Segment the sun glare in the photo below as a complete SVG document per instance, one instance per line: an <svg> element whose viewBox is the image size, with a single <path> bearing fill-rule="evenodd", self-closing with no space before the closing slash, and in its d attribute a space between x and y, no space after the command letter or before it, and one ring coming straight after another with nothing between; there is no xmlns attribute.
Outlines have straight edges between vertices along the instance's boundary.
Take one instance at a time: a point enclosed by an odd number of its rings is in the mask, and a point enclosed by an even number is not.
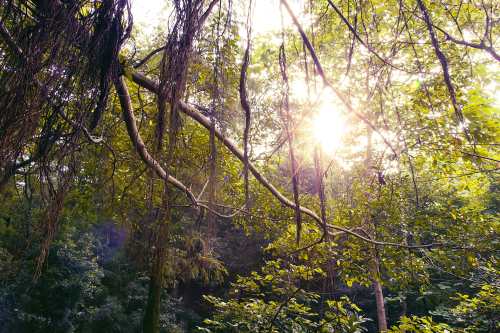
<svg viewBox="0 0 500 333"><path fill-rule="evenodd" d="M315 144L320 145L323 151L328 154L333 154L342 146L345 136L349 129L348 123L342 109L343 107L341 102L330 88L325 88L315 93L313 87L308 87L304 80L293 80L291 84L291 98L300 104L307 103L312 103L312 107L313 111L309 118L309 122L310 140Z"/></svg>
<svg viewBox="0 0 500 333"><path fill-rule="evenodd" d="M344 117L339 111L335 109L335 106L329 103L323 103L314 117L312 123L312 132L314 140L319 144L320 144L323 150L328 153L333 153L342 145L343 137L346 132L346 122Z"/></svg>
<svg viewBox="0 0 500 333"><path fill-rule="evenodd" d="M325 89L316 94L309 90L304 80L292 80L291 85L291 97L297 102L301 104L306 103L313 103L317 105L310 119L310 139L312 143L321 145L324 152L330 154L334 153L342 144L343 137L346 133L347 123L341 111L341 104L335 97L332 91ZM258 35L280 31L282 23L280 16L280 0L255 0L252 21L254 33ZM148 36L152 34L156 25L160 23L160 17L165 14L165 0L150 0L146 1L132 0L132 10L135 22L141 26L142 35ZM295 13L300 13L304 2L297 0L291 0L289 3ZM284 12L283 18L285 27L290 27L292 24L290 17ZM307 25L308 16L302 13L301 17L302 23Z"/></svg>

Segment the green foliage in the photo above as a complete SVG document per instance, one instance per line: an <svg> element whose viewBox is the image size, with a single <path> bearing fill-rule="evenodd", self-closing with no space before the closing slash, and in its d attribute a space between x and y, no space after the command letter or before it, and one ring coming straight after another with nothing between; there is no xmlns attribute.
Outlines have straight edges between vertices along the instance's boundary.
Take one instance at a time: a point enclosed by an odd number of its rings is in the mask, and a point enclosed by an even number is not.
<svg viewBox="0 0 500 333"><path fill-rule="evenodd" d="M338 301L328 301L322 309L322 314L315 312L311 307L304 304L305 299L296 300L293 296L284 303L273 301L266 302L262 299L254 298L224 301L212 296L205 296L205 300L213 306L215 313L213 319L206 319L203 327L197 328L202 332L292 332L364 332L365 330L362 325L366 319L358 315L359 309L345 297ZM311 299L308 303L315 303Z"/></svg>
<svg viewBox="0 0 500 333"><path fill-rule="evenodd" d="M31 282L34 264L32 260L14 261L12 256L3 248L1 252L0 267L9 268L2 271L2 284L0 290L0 304L2 305L0 331L13 332L135 332L141 324L143 308L147 298L147 279L130 272L130 267L119 254L105 265L99 257L108 251L98 234L85 233L65 237L52 247L48 259L47 268L36 283ZM165 294L162 301L162 315L160 324L163 332L182 332L175 315L181 312L179 301Z"/></svg>
<svg viewBox="0 0 500 333"><path fill-rule="evenodd" d="M457 305L451 308L441 307L432 314L443 317L448 322L452 323L457 332L497 332L500 328L500 290L498 285L484 284L476 293L471 295L459 293L452 299L459 302Z"/></svg>
<svg viewBox="0 0 500 333"><path fill-rule="evenodd" d="M300 265L295 265L278 260L266 262L262 269L262 273L252 272L249 277L239 277L232 287L230 292L231 298L226 301L221 298L212 296L204 296L205 300L212 306L214 311L213 318L204 320L204 326L199 328L200 331L209 332L281 332L285 331L302 332L364 332L363 324L368 320L359 314L361 310L345 296L337 300L330 300L322 301L318 294L299 287L294 287L295 283L311 281L319 276L323 275L322 270Z"/></svg>
<svg viewBox="0 0 500 333"><path fill-rule="evenodd" d="M400 319L399 324L392 327L388 332L391 333L402 333L406 332L413 333L449 333L453 331L448 325L434 322L431 317L421 317L415 316L407 317L405 316Z"/></svg>
<svg viewBox="0 0 500 333"><path fill-rule="evenodd" d="M203 284L208 285L208 284L217 285L222 283L228 272L223 263L208 252L206 242L200 235L194 234L179 237L181 244L173 247L168 255L169 262L166 266L167 271L166 276L167 281L175 282L177 280L186 282L193 281L198 281Z"/></svg>

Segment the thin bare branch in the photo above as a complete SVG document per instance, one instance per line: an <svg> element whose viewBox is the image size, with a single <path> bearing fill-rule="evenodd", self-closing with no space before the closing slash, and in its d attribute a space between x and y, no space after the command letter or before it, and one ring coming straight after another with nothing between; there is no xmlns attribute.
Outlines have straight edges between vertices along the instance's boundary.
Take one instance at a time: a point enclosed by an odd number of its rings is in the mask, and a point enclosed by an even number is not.
<svg viewBox="0 0 500 333"><path fill-rule="evenodd" d="M448 32L441 28L433 24L433 27L445 35L445 39L454 43L460 45L472 48L483 50L490 54L495 60L500 61L500 56L492 46L487 46L484 40L481 40L480 43L474 43L459 39L449 34Z"/></svg>

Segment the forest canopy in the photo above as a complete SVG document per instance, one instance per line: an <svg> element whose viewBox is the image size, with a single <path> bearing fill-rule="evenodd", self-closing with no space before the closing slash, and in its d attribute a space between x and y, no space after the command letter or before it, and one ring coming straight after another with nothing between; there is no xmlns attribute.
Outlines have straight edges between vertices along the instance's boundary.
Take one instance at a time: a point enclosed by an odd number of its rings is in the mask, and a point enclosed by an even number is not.
<svg viewBox="0 0 500 333"><path fill-rule="evenodd" d="M491 0L65 0L0 0L0 332L499 332L500 326L499 232L500 108L500 2Z"/></svg>

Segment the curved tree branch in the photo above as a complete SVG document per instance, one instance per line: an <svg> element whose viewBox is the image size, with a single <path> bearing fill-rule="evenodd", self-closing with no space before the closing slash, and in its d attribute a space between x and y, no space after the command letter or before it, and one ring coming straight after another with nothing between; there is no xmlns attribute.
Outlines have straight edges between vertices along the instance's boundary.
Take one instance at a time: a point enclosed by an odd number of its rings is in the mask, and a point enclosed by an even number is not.
<svg viewBox="0 0 500 333"><path fill-rule="evenodd" d="M183 184L175 178L167 174L160 164L150 155L139 133L134 115L130 96L126 85L123 76L121 76L113 82L117 91L128 133L134 146L141 158L151 170L152 170L161 178L167 181L180 190L185 193L194 206L198 206L196 198L192 192Z"/></svg>
<svg viewBox="0 0 500 333"><path fill-rule="evenodd" d="M295 205L293 201L289 199L285 196L265 178L253 164L249 162L248 165L249 170L256 179L260 183L279 201L284 205L295 210ZM200 124L208 130L211 128L211 123L209 118L203 115L194 107L182 101L179 101L179 110ZM239 149L236 143L224 136L222 132L216 128L215 133L216 137L229 149L231 153L243 163L245 162L244 152ZM141 74L133 72L131 76L133 81L139 85L149 90L154 93L157 93L158 89L158 84ZM309 216L321 225L321 218L311 210L302 206L300 208L301 212Z"/></svg>
<svg viewBox="0 0 500 333"><path fill-rule="evenodd" d="M475 43L459 39L449 34L448 32L441 28L433 24L433 27L437 30L444 34L446 40L454 43L460 45L472 48L483 50L490 54L495 60L500 61L500 56L492 46L487 46L484 40L481 40L480 43Z"/></svg>
<svg viewBox="0 0 500 333"><path fill-rule="evenodd" d="M464 125L464 117L461 109L458 103L455 90L451 80L447 58L441 50L434 29L431 18L427 9L425 5L422 0L417 0L418 5L423 16L423 19L426 25L436 56L440 62L442 69L443 73L444 81L448 90L457 121L459 125ZM466 138L470 140L470 137L466 127L464 126Z"/></svg>
<svg viewBox="0 0 500 333"><path fill-rule="evenodd" d="M248 28L247 37L247 43L240 72L239 92L240 98L240 102L241 106L244 111L245 115L245 125L243 137L244 157L244 179L245 203L247 210L249 203L249 185L248 158L248 148L249 135L251 123L251 111L250 106L248 100L246 83L247 79L247 72L249 64L250 58L250 29ZM250 17L250 9L248 14Z"/></svg>

